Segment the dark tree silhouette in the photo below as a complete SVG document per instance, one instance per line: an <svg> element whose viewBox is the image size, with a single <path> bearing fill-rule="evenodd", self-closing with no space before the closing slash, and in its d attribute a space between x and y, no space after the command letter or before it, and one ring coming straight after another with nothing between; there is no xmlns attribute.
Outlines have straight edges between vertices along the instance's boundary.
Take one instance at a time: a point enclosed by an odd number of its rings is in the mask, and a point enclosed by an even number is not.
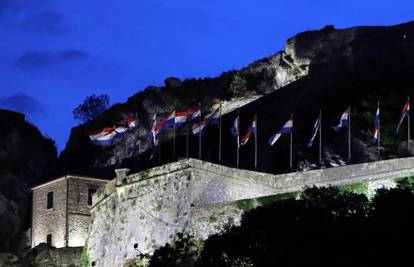
<svg viewBox="0 0 414 267"><path fill-rule="evenodd" d="M300 200L290 199L282 200L247 212L243 216L241 226L231 227L222 233L212 236L205 241L204 246L199 246L200 251L178 250L169 245L155 252L157 262L168 263L180 262L185 259L192 258L191 263L184 266L216 267L229 266L235 267L248 266L381 266L385 264L389 266L406 266L402 263L412 262L410 242L414 239L412 228L414 224L414 190L404 182L393 189L385 190L380 190L372 200L368 200L365 195L348 192L337 188L311 188L304 191ZM161 266L152 264L156 262L152 260L150 266ZM188 238L180 242L191 242ZM178 247L186 247L183 243ZM199 258L194 260L199 253Z"/></svg>
<svg viewBox="0 0 414 267"><path fill-rule="evenodd" d="M94 95L88 96L84 101L84 102L77 107L72 111L74 119L77 120L81 120L82 122L86 122L94 119L109 107L109 96L105 94L103 94L98 96Z"/></svg>

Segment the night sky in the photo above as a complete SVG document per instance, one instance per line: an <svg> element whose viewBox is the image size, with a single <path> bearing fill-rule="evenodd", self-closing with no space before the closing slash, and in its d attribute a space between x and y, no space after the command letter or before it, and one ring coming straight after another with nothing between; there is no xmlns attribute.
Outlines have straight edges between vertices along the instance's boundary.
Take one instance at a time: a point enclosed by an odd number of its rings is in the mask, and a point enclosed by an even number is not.
<svg viewBox="0 0 414 267"><path fill-rule="evenodd" d="M130 96L150 85L162 85L165 78L172 76L182 78L215 76L225 71L242 67L253 61L282 50L286 39L302 31L316 29L332 24L339 28L363 25L392 25L414 20L414 4L412 0L348 0L344 1L300 0L283 1L273 0L212 0L206 1L126 0L0 0L0 108L10 109L23 112L31 122L40 128L43 133L56 141L59 151L64 148L71 128L78 123L72 119L72 111L87 95L107 93L112 103L123 102Z"/></svg>

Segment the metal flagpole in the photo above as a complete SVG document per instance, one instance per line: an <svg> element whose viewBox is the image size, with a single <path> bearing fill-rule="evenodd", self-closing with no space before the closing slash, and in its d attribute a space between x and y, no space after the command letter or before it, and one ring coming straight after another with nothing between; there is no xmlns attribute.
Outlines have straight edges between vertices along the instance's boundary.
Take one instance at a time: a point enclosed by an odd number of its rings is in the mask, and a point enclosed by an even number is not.
<svg viewBox="0 0 414 267"><path fill-rule="evenodd" d="M199 158L201 161L202 153L202 135L203 134L199 133Z"/></svg>
<svg viewBox="0 0 414 267"><path fill-rule="evenodd" d="M378 126L377 132L378 130L377 135L377 145L378 161L380 158L380 143L381 139L380 126L380 101L378 100L377 106L377 110L379 110L379 114L378 123L377 128Z"/></svg>
<svg viewBox="0 0 414 267"><path fill-rule="evenodd" d="M290 135L290 169L292 169L293 165L293 155L292 157L293 149L293 128Z"/></svg>
<svg viewBox="0 0 414 267"><path fill-rule="evenodd" d="M175 116L174 118L174 125L173 140L173 161L175 161L176 151L176 131Z"/></svg>
<svg viewBox="0 0 414 267"><path fill-rule="evenodd" d="M239 135L240 131L239 133L240 121L239 112L238 110L237 123L237 135L236 133L237 139L237 162L236 166L237 164L237 170L239 167L239 152L240 144Z"/></svg>
<svg viewBox="0 0 414 267"><path fill-rule="evenodd" d="M189 124L187 124L187 128L186 143L186 158L189 158L189 138L190 128Z"/></svg>
<svg viewBox="0 0 414 267"><path fill-rule="evenodd" d="M408 126L408 140L407 147L409 150L410 146L410 111L409 109L407 114ZM410 105L410 97L408 97L408 105Z"/></svg>
<svg viewBox="0 0 414 267"><path fill-rule="evenodd" d="M322 163L322 109L320 109L319 124L319 162L321 166Z"/></svg>
<svg viewBox="0 0 414 267"><path fill-rule="evenodd" d="M254 117L255 125L255 137L254 135L255 141L255 161L254 163L255 171L257 171L257 163L258 163L257 159L258 153L258 146L257 133L258 129L257 118L257 113Z"/></svg>
<svg viewBox="0 0 414 267"><path fill-rule="evenodd" d="M220 165L221 163L221 153L222 133L222 105L221 100L220 98L219 109L219 150L218 161Z"/></svg>
<svg viewBox="0 0 414 267"><path fill-rule="evenodd" d="M159 137L158 142L158 153L159 163L160 165L162 161L161 158L161 140Z"/></svg>
<svg viewBox="0 0 414 267"><path fill-rule="evenodd" d="M351 108L349 105L349 112L348 117L349 115L348 122L348 161L352 160L351 159Z"/></svg>
<svg viewBox="0 0 414 267"><path fill-rule="evenodd" d="M202 132L199 132L199 158L201 161L202 155ZM200 123L202 122L202 116L201 105L199 105L200 109L200 122L197 123Z"/></svg>

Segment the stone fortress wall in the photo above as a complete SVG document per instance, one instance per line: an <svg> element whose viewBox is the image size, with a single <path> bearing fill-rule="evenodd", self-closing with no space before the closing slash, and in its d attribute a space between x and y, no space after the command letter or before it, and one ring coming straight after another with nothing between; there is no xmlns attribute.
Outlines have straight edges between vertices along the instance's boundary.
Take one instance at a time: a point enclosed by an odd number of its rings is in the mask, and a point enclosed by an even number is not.
<svg viewBox="0 0 414 267"><path fill-rule="evenodd" d="M183 160L127 176L127 170L118 170L116 179L107 184L105 188L94 195L92 211L92 221L89 227L89 235L86 247L90 260L95 262L95 266L120 266L125 260L135 258L139 252L133 246L138 243L138 249L143 252L150 252L170 241L177 232L185 231L197 237L206 238L210 235L218 232L227 224L239 224L243 211L235 204L240 200L301 191L307 186L334 186L358 183L368 183L372 189L385 185L390 186L394 178L414 176L414 157L366 163L311 171L275 175L231 168L193 159Z"/></svg>

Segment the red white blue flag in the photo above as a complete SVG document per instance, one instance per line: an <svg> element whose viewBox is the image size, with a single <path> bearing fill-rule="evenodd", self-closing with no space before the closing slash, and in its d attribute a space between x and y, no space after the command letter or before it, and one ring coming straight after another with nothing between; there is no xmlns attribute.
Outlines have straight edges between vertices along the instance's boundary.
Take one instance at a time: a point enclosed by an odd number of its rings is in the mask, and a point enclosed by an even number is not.
<svg viewBox="0 0 414 267"><path fill-rule="evenodd" d="M332 128L334 131L338 131L344 126L348 126L349 124L350 112L351 110L349 106L348 109L342 114L339 122L338 125L332 127Z"/></svg>
<svg viewBox="0 0 414 267"><path fill-rule="evenodd" d="M128 128L121 126L115 126L114 128L115 134L114 138L123 138L128 130L129 130Z"/></svg>
<svg viewBox="0 0 414 267"><path fill-rule="evenodd" d="M156 127L157 128L156 114L154 112L153 120L153 124L151 130L150 137L150 141L153 145L157 145L158 144L157 137Z"/></svg>
<svg viewBox="0 0 414 267"><path fill-rule="evenodd" d="M307 145L308 148L311 148L317 135L320 130L321 121L320 119L320 115L315 122L313 128L311 139L309 141Z"/></svg>
<svg viewBox="0 0 414 267"><path fill-rule="evenodd" d="M206 125L207 127L208 120L202 120L204 121L200 121L194 124L193 125L193 129L192 131L194 135L201 136L204 132Z"/></svg>
<svg viewBox="0 0 414 267"><path fill-rule="evenodd" d="M374 122L375 124L373 134L373 139L374 143L377 143L379 138L379 134L380 120L380 109L379 105L378 105L375 117L375 121Z"/></svg>
<svg viewBox="0 0 414 267"><path fill-rule="evenodd" d="M157 124L157 126L155 130L158 135L161 131L162 131L175 124L175 116L176 112L177 111L173 110Z"/></svg>
<svg viewBox="0 0 414 267"><path fill-rule="evenodd" d="M134 116L129 116L127 119L128 129L130 130L136 127L137 125L136 121L136 117Z"/></svg>
<svg viewBox="0 0 414 267"><path fill-rule="evenodd" d="M249 127L247 132L243 138L241 140L241 145L245 145L249 140L251 136L256 134L256 119L254 119Z"/></svg>
<svg viewBox="0 0 414 267"><path fill-rule="evenodd" d="M233 123L231 130L231 132L237 139L237 146L240 147L240 140L239 127L240 121L239 116L237 116Z"/></svg>
<svg viewBox="0 0 414 267"><path fill-rule="evenodd" d="M216 125L219 124L220 116L220 110L218 109L215 111L209 116L208 120L208 124L212 125Z"/></svg>
<svg viewBox="0 0 414 267"><path fill-rule="evenodd" d="M185 124L187 122L188 118L188 112L186 111L182 111L180 112L176 112L175 117L175 127L178 128Z"/></svg>
<svg viewBox="0 0 414 267"><path fill-rule="evenodd" d="M187 122L190 123L196 123L200 121L201 121L201 109L198 105L197 107L194 107L190 108L186 111L188 115Z"/></svg>
<svg viewBox="0 0 414 267"><path fill-rule="evenodd" d="M268 142L269 145L273 146L276 142L281 136L283 134L292 133L293 131L293 114L292 114L288 121L273 135L271 137Z"/></svg>
<svg viewBox="0 0 414 267"><path fill-rule="evenodd" d="M108 128L104 128L102 131L95 133L90 134L89 137L90 139L94 145L105 146L109 146L113 144L113 138L115 137L116 133L114 128L112 127L106 127Z"/></svg>
<svg viewBox="0 0 414 267"><path fill-rule="evenodd" d="M406 117L409 118L410 114L410 102L409 97L406 103L403 108L399 123L398 124L396 131L398 133L403 122Z"/></svg>

